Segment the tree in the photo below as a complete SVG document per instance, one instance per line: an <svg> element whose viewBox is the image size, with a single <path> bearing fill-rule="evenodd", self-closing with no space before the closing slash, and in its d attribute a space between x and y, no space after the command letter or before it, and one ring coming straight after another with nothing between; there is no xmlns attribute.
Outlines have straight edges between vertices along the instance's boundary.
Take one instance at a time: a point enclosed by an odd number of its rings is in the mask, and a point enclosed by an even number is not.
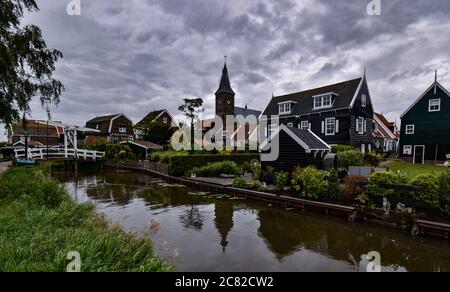
<svg viewBox="0 0 450 292"><path fill-rule="evenodd" d="M154 121L150 123L151 124L141 126L141 129L143 133L144 140L161 145L166 145L170 139L174 132L174 128L172 128L169 126L159 121Z"/></svg>
<svg viewBox="0 0 450 292"><path fill-rule="evenodd" d="M42 35L41 30L35 25L20 26L20 21L23 16L25 11L34 12L39 10L35 0L2 0L0 3L0 121L8 125L14 121L20 119L20 112L29 113L30 110L29 104L33 97L39 97L42 105L54 104L58 104L60 100L59 98L64 88L61 82L52 78L56 62L63 57L61 51L48 49Z"/></svg>
<svg viewBox="0 0 450 292"><path fill-rule="evenodd" d="M180 105L178 109L180 111L190 120L191 132L191 152L195 151L194 150L194 125L199 113L203 112L202 106L204 101L200 98L195 98L197 99L185 99L183 100L184 104Z"/></svg>

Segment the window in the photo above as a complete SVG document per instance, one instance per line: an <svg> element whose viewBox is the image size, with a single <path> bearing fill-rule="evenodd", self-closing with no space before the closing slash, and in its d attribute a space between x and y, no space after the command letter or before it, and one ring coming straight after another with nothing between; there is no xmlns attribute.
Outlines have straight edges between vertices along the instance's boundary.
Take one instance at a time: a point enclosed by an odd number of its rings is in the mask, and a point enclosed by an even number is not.
<svg viewBox="0 0 450 292"><path fill-rule="evenodd" d="M362 117L358 117L356 121L356 132L360 134L364 134L364 118Z"/></svg>
<svg viewBox="0 0 450 292"><path fill-rule="evenodd" d="M330 135L335 135L336 126L336 122L335 118L327 118L325 121L325 135L329 136Z"/></svg>
<svg viewBox="0 0 450 292"><path fill-rule="evenodd" d="M125 127L119 127L119 133L127 133L127 128Z"/></svg>
<svg viewBox="0 0 450 292"><path fill-rule="evenodd" d="M163 123L166 124L167 124L168 120L167 117L163 117Z"/></svg>
<svg viewBox="0 0 450 292"><path fill-rule="evenodd" d="M415 132L415 125L406 125L406 134L409 135L413 135Z"/></svg>
<svg viewBox="0 0 450 292"><path fill-rule="evenodd" d="M279 104L279 112L280 116L282 114L287 114L291 113L292 109L291 103L289 102L285 103L283 103Z"/></svg>
<svg viewBox="0 0 450 292"><path fill-rule="evenodd" d="M292 122L291 122L286 125L289 127L293 127L294 126Z"/></svg>
<svg viewBox="0 0 450 292"><path fill-rule="evenodd" d="M412 145L404 145L403 150L403 154L406 155L412 155Z"/></svg>
<svg viewBox="0 0 450 292"><path fill-rule="evenodd" d="M314 109L317 109L328 108L332 107L332 94L328 94L328 95L314 97Z"/></svg>
<svg viewBox="0 0 450 292"><path fill-rule="evenodd" d="M431 99L433 100L429 100L429 112L439 112L440 110L441 104L441 100L439 99Z"/></svg>
<svg viewBox="0 0 450 292"><path fill-rule="evenodd" d="M363 93L361 100L361 105L362 107L366 107L367 105L367 96L364 94Z"/></svg>
<svg viewBox="0 0 450 292"><path fill-rule="evenodd" d="M302 121L300 127L302 130L306 130L309 129L309 121Z"/></svg>

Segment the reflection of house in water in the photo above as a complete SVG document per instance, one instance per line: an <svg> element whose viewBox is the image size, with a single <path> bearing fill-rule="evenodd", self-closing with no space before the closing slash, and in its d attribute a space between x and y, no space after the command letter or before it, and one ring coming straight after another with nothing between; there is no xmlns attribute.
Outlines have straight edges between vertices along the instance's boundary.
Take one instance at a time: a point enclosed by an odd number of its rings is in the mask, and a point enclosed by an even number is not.
<svg viewBox="0 0 450 292"><path fill-rule="evenodd" d="M232 203L225 201L219 201L215 203L215 224L217 229L221 236L221 241L220 243L223 249L224 254L225 250L229 243L227 239L228 235L231 230L233 226L233 213L234 211Z"/></svg>

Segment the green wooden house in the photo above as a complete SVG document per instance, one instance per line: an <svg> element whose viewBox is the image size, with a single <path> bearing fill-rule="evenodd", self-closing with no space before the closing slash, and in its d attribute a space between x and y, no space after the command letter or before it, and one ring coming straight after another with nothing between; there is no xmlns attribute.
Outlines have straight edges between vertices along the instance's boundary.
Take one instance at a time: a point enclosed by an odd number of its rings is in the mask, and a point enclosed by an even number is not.
<svg viewBox="0 0 450 292"><path fill-rule="evenodd" d="M423 164L427 161L431 162L446 161L446 155L450 154L450 93L437 80L401 115L400 157L406 158L414 163Z"/></svg>

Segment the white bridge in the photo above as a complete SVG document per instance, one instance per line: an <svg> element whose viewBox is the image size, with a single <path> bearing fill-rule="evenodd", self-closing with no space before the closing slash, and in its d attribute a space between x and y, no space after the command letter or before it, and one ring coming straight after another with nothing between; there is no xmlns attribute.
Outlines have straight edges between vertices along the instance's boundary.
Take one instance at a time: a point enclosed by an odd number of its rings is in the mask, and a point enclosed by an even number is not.
<svg viewBox="0 0 450 292"><path fill-rule="evenodd" d="M48 148L32 148L28 148L28 155L25 155L25 149L18 149L14 150L16 159L24 159L26 158L34 160L47 160L45 159L53 160L57 159L72 160L77 160L81 159L86 160L96 160L105 157L105 152L94 151L90 150L78 149L63 148L57 147L52 147Z"/></svg>
<svg viewBox="0 0 450 292"><path fill-rule="evenodd" d="M14 150L16 159L22 159L41 160L52 159L77 160L81 159L88 160L94 160L105 157L105 152L81 149L78 149L78 140L77 138L78 132L82 132L99 133L99 130L82 127L71 125L67 125L60 123L43 123L41 124L45 124L64 128L64 147L57 146L53 147L18 149ZM68 148L70 143L72 148Z"/></svg>

